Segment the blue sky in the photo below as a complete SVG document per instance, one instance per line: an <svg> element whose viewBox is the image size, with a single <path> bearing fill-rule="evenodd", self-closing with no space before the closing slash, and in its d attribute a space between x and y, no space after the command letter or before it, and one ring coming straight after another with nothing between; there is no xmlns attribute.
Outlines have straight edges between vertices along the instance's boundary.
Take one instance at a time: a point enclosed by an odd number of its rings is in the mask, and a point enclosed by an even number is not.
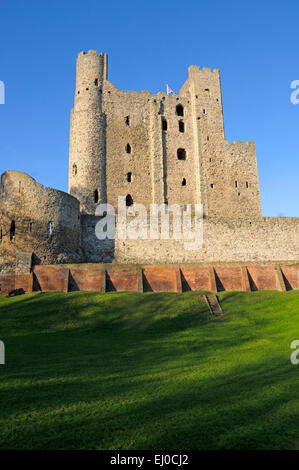
<svg viewBox="0 0 299 470"><path fill-rule="evenodd" d="M154 93L165 89L166 82L177 92L187 78L187 67L192 64L220 69L224 111L225 135L230 140L254 140L256 144L262 203L263 216L299 216L298 202L299 198L299 106L290 103L290 82L299 80L298 35L299 1L291 1L200 1L191 0L166 2L156 1L75 1L27 1L2 2L0 9L0 79L6 84L6 105L0 105L0 173L8 169L24 171L45 185L67 191L69 116L72 105L75 82L75 59L81 50L95 49L108 53L109 78L118 88L137 91L148 89Z"/></svg>

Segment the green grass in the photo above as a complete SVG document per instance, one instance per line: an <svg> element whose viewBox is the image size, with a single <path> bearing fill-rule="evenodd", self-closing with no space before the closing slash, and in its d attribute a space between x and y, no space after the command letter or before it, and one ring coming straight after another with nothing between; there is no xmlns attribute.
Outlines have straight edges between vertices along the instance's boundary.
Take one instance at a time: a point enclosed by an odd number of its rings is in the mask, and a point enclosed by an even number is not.
<svg viewBox="0 0 299 470"><path fill-rule="evenodd" d="M6 345L6 365L0 365L0 449L6 449L282 449L293 448L299 436L299 367L290 363L290 343L299 337L299 291L286 292L223 293L219 295L224 313L222 318L211 318L196 292L155 294L121 293L35 293L11 299L0 298L0 338Z"/></svg>

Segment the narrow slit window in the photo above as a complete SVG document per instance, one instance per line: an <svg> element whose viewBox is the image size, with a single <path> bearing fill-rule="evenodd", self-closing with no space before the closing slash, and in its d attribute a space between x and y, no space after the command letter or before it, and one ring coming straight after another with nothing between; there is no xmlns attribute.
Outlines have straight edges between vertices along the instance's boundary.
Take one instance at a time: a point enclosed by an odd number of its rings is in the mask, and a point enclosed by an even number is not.
<svg viewBox="0 0 299 470"><path fill-rule="evenodd" d="M180 104L179 103L176 107L176 114L179 116L184 116L184 109L182 105Z"/></svg>
<svg viewBox="0 0 299 470"><path fill-rule="evenodd" d="M132 205L133 205L133 200L131 195L129 193L126 197L126 206L128 207Z"/></svg>
<svg viewBox="0 0 299 470"><path fill-rule="evenodd" d="M131 148L130 144L127 144L126 147L126 151L129 155L131 152Z"/></svg>
<svg viewBox="0 0 299 470"><path fill-rule="evenodd" d="M182 186L186 186L186 178L183 178L182 181Z"/></svg>
<svg viewBox="0 0 299 470"><path fill-rule="evenodd" d="M94 85L97 86L98 86L98 79L97 77L94 81Z"/></svg>
<svg viewBox="0 0 299 470"><path fill-rule="evenodd" d="M165 131L166 131L168 126L167 125L167 120L163 118L162 121L162 130Z"/></svg>
<svg viewBox="0 0 299 470"><path fill-rule="evenodd" d="M73 164L73 175L76 176L77 174L77 165L75 164Z"/></svg>
<svg viewBox="0 0 299 470"><path fill-rule="evenodd" d="M238 186L238 181L235 181L235 188L239 187Z"/></svg>
<svg viewBox="0 0 299 470"><path fill-rule="evenodd" d="M250 183L246 182L246 188L249 188L249 184Z"/></svg>
<svg viewBox="0 0 299 470"><path fill-rule="evenodd" d="M185 149L181 148L180 147L177 151L177 156L179 160L186 160L186 153Z"/></svg>
<svg viewBox="0 0 299 470"><path fill-rule="evenodd" d="M130 172L128 172L126 176L127 182L131 182L132 180L132 173Z"/></svg>
<svg viewBox="0 0 299 470"><path fill-rule="evenodd" d="M210 186L213 190L214 187L214 184L212 183L211 182Z"/></svg>
<svg viewBox="0 0 299 470"><path fill-rule="evenodd" d="M185 129L185 126L183 121L181 119L179 122L179 131L183 133L184 133Z"/></svg>
<svg viewBox="0 0 299 470"><path fill-rule="evenodd" d="M94 192L94 202L97 203L98 203L99 197L98 191L97 188Z"/></svg>
<svg viewBox="0 0 299 470"><path fill-rule="evenodd" d="M32 222L29 222L29 231L31 234L32 230Z"/></svg>
<svg viewBox="0 0 299 470"><path fill-rule="evenodd" d="M49 232L50 238L53 234L53 228L51 220L49 223L49 228L48 226L49 230Z"/></svg>
<svg viewBox="0 0 299 470"><path fill-rule="evenodd" d="M126 116L125 120L126 126L129 126L130 125L130 121L129 116Z"/></svg>
<svg viewBox="0 0 299 470"><path fill-rule="evenodd" d="M13 220L11 221L10 232L10 241L12 241L15 236L15 229L16 229L15 225L15 221Z"/></svg>

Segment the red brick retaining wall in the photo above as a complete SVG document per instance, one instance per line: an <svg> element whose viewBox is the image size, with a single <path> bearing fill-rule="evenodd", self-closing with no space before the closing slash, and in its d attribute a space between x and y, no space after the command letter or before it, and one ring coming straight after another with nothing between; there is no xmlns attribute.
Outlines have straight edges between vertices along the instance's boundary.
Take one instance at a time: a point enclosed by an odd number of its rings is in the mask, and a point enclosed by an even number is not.
<svg viewBox="0 0 299 470"><path fill-rule="evenodd" d="M274 290L284 290L299 289L299 265L267 265L255 264L235 266L224 265L212 266L190 265L146 266L142 268L138 266L122 266L110 264L79 264L75 265L39 265L34 267L33 273L28 274L8 275L0 275L0 295L6 295L15 288L22 288L26 293L34 290L49 291L61 291L68 292L78 290L87 290L103 292L115 291L162 292L180 292L190 290L227 291Z"/></svg>

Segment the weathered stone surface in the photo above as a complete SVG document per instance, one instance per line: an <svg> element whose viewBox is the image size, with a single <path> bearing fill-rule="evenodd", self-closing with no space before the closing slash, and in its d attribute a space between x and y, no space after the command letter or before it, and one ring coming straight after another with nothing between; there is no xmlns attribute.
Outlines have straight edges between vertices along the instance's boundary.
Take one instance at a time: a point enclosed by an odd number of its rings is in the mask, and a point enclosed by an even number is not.
<svg viewBox="0 0 299 470"><path fill-rule="evenodd" d="M162 92L152 96L149 92L127 92L116 88L107 78L107 54L98 55L94 50L87 54L80 53L77 60L75 103L71 115L69 174L69 192L80 200L82 212L93 215L98 202L108 202L116 208L118 196L131 195L134 202L145 204L166 202L172 204L202 203L207 216L242 218L250 217L261 218L260 196L254 142L239 142L229 143L224 136L223 115L219 71L195 66L189 67L189 75L179 94L169 96ZM185 159L178 159L178 149L184 149Z"/></svg>
<svg viewBox="0 0 299 470"><path fill-rule="evenodd" d="M224 137L223 116L219 71L190 66L187 80L177 95L169 96L162 92L154 95L147 91L141 93L118 90L107 78L107 55L91 50L78 56L74 107L71 114L69 170L69 194L50 188L45 188L26 174L9 170L2 175L0 191L0 274L7 275L2 278L4 292L15 282L14 274L25 275L29 273L32 265L79 263L166 264L184 264L180 272L168 273L148 269L149 282L158 290L167 284L169 289L198 285L211 286L209 271L194 272L186 267L188 263L246 263L275 262L279 265L299 260L299 218L270 218L261 216L259 186L254 142L228 142ZM151 203L186 204L203 204L203 246L195 251L185 249L185 240L136 239L97 240L94 229L101 218L94 215L97 204L107 202L116 208L119 196L131 196L133 203L142 203L147 209ZM112 285L142 290L147 277L126 273L126 279L112 271L85 279L78 267L68 273L67 287L65 277L55 280L55 271L43 278L42 269L39 274L42 283L50 288L55 283L70 289L85 286L103 290ZM251 267L247 271L222 268L215 272L215 282L222 283L224 288L244 288L273 285L270 274L265 275ZM281 266L280 284L288 282L290 287L298 285L298 272L294 267Z"/></svg>
<svg viewBox="0 0 299 470"><path fill-rule="evenodd" d="M1 232L0 243L0 272L14 271L19 272L24 272L24 263L27 264L27 273L29 262L24 252L34 253L34 263L51 263L81 260L80 237L81 233L79 203L74 197L64 192L44 187L26 174L14 171L7 171L1 176L0 199L0 228Z"/></svg>

